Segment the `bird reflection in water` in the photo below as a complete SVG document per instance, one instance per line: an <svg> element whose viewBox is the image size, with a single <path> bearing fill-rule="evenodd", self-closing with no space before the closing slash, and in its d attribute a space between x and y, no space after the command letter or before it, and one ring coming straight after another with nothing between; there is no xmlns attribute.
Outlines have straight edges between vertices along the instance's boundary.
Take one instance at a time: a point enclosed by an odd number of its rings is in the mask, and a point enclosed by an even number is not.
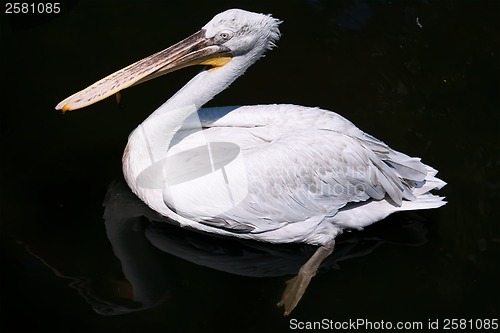
<svg viewBox="0 0 500 333"><path fill-rule="evenodd" d="M58 276L70 280L69 285L74 288L97 313L104 315L119 315L154 308L168 301L174 284L172 280L176 278L170 270L169 258L165 253L178 257L198 265L233 274L250 277L275 277L295 275L317 248L306 244L270 244L252 241L217 237L175 227L168 223L163 223L165 218L149 208L131 192L123 181L114 181L109 187L104 203L104 218L106 235L112 247L112 251L121 264L116 266L116 261L110 253L102 253L98 259L88 254L86 259L68 257L68 251L62 251L58 248L47 249L47 244L24 243L28 251L46 265ZM411 246L423 245L426 241L426 229L422 221L415 221L413 213L404 213L393 217L397 222L380 223L361 231L344 234L337 239L336 250L321 264L320 271L338 268L338 262L367 255L384 243L393 243Z"/></svg>

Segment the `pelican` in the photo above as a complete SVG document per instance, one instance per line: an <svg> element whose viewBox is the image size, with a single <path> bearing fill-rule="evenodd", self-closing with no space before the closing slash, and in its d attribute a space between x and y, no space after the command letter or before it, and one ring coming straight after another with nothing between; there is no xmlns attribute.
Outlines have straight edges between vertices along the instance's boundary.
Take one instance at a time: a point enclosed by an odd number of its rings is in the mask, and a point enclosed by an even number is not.
<svg viewBox="0 0 500 333"><path fill-rule="evenodd" d="M227 87L275 45L280 36L279 27L281 21L271 16L232 8L217 15L196 33L166 49L143 59L114 73L61 101L56 107L64 112L84 107L117 93L126 88L190 65L204 65L203 69L182 88L155 111L130 134L122 160L125 179L133 192L151 208L179 226L217 235L235 237L273 243L304 243L316 245L318 249L287 285L278 306L282 306L286 316L295 308L322 261L333 252L336 237L346 229L361 229L397 211L437 208L445 204L444 198L430 193L433 189L441 189L446 183L436 177L437 171L416 158L394 150L383 142L364 132L339 114L318 108L284 104L205 108L201 107Z"/></svg>

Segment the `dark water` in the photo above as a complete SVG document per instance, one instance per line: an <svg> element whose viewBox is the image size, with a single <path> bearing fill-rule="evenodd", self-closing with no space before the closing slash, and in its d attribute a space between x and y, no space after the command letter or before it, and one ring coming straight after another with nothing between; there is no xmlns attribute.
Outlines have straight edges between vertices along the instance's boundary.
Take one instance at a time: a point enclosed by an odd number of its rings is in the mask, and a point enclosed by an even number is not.
<svg viewBox="0 0 500 333"><path fill-rule="evenodd" d="M142 332L289 331L291 318L303 321L330 319L340 322L362 319L395 323L399 321L423 322L439 320L442 329L445 318L472 319L499 319L500 292L499 171L500 166L499 39L499 6L497 2L312 1L252 2L62 1L60 14L2 14L1 59L2 66L1 149L1 331ZM111 98L84 110L63 115L53 109L61 99L119 68L164 48L196 31L217 13L232 6L271 14L283 20L279 45L209 105L291 103L321 107L337 111L369 133L437 168L448 185L441 191L450 203L438 210L398 214L362 232L353 232L341 237L336 251L325 263L291 317L284 318L276 305L288 279L314 250L303 246L275 247L200 236L150 221L155 218L128 190L121 177L121 156L129 132L197 72L190 68L125 91L120 106Z"/></svg>

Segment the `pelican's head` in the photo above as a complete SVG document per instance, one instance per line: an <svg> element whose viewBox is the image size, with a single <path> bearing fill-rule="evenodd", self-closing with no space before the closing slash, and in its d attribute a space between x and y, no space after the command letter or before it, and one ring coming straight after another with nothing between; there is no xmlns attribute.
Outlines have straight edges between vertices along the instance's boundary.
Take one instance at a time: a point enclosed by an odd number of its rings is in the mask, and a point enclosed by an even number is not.
<svg viewBox="0 0 500 333"><path fill-rule="evenodd" d="M216 70L221 67L236 59L245 58L245 64L248 66L263 55L266 50L274 47L280 35L278 26L282 22L268 15L260 14L237 9L231 9L217 15L198 32L166 49L141 60L114 73L61 101L56 107L64 112L81 108L95 103L124 89L178 69L193 65L207 65L209 70Z"/></svg>
<svg viewBox="0 0 500 333"><path fill-rule="evenodd" d="M236 56L245 55L249 53L258 54L262 54L265 50L270 49L275 46L275 42L279 39L280 35L278 26L282 22L268 15L260 14L237 9L231 9L217 15L201 29L203 30L206 38L212 39L217 44L227 47L232 56Z"/></svg>

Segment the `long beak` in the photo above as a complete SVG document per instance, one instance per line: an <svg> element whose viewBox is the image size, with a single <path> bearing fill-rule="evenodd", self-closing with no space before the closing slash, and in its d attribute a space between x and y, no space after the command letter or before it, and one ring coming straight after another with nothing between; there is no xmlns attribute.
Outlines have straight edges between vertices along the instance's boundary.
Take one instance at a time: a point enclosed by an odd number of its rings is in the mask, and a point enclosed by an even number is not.
<svg viewBox="0 0 500 333"><path fill-rule="evenodd" d="M198 32L170 47L134 63L100 80L86 88L74 94L60 102L56 107L64 112L66 111L79 109L97 102L133 85L135 85L176 70L189 66L198 64L211 66L213 68L221 67L230 61L232 56L229 49L225 46L216 44L212 38L206 38L204 29Z"/></svg>

